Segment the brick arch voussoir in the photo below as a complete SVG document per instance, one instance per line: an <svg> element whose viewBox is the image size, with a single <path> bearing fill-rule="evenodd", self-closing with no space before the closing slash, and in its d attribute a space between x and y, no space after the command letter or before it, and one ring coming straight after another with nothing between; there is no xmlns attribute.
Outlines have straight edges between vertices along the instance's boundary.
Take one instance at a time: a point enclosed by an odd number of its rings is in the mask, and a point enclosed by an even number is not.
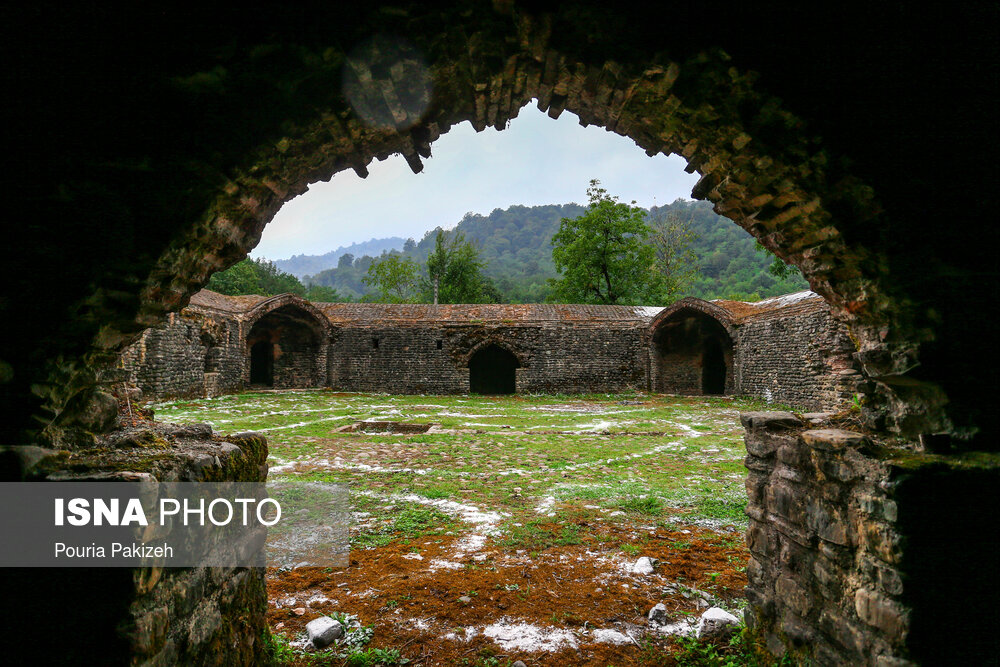
<svg viewBox="0 0 1000 667"><path fill-rule="evenodd" d="M694 297L686 297L660 312L650 323L647 336L652 339L660 327L672 320L675 316L688 312L697 312L714 320L725 330L729 337L731 345L736 343L736 332L732 314L727 310L713 303Z"/></svg>
<svg viewBox="0 0 1000 667"><path fill-rule="evenodd" d="M498 335L487 335L486 337L478 340L462 353L457 356L457 361L460 368L467 368L473 358L478 352L491 346L499 347L513 355L517 359L519 368L527 368L530 364L530 354L498 336Z"/></svg>
<svg viewBox="0 0 1000 667"><path fill-rule="evenodd" d="M248 336L256 324L269 314L287 306L292 306L301 310L308 314L314 322L313 327L318 336L321 343L330 339L332 327L328 319L321 311L308 301L294 294L288 293L272 297L258 304L247 313L244 320L244 328Z"/></svg>

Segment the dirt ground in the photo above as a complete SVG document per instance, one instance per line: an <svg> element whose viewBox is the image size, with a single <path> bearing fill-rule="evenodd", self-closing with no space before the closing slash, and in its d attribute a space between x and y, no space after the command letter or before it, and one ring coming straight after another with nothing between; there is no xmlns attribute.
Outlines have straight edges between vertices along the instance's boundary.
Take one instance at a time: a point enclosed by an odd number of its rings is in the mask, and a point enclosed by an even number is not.
<svg viewBox="0 0 1000 667"><path fill-rule="evenodd" d="M274 631L293 637L304 631L307 621L336 611L353 613L366 625L374 625L373 647L397 648L416 665L506 664L519 659L530 665L614 665L669 664L670 632L682 630L712 603L731 607L743 593L746 554L737 535L696 528L656 529L647 534L640 554L658 560L655 572L645 575L629 572L639 555L625 554L617 541L598 541L615 529L610 527L576 545L550 547L533 555L488 547L454 561L458 538L421 541L419 559L409 547L397 542L382 548L354 551L349 569L328 571L315 567L268 574L269 603L268 621ZM665 603L669 619L682 627L653 628L645 616L656 603ZM563 524L544 524L543 529L558 534Z"/></svg>

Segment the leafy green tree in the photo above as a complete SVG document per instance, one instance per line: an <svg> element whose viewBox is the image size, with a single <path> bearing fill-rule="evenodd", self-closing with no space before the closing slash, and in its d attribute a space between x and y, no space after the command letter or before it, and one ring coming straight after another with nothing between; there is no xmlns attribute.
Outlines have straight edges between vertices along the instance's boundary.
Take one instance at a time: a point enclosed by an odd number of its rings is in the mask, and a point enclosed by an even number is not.
<svg viewBox="0 0 1000 667"><path fill-rule="evenodd" d="M377 295L366 295L366 300L371 300L388 303L404 303L413 302L417 294L418 277L421 269L413 259L396 254L384 255L381 260L370 265L365 276L362 280L364 284L377 290Z"/></svg>
<svg viewBox="0 0 1000 667"><path fill-rule="evenodd" d="M660 303L664 297L664 276L656 267L656 251L649 241L651 231L646 222L646 211L640 207L620 202L601 187L599 180L592 180L587 190L589 205L585 213L574 219L563 218L552 240L554 263L561 277L553 282L555 299L568 303L623 304Z"/></svg>
<svg viewBox="0 0 1000 667"><path fill-rule="evenodd" d="M279 270L272 262L263 259L259 260L247 258L226 270L212 275L206 287L210 290L229 295L257 294L267 296L285 293L292 293L302 296L307 291L300 281L294 276Z"/></svg>
<svg viewBox="0 0 1000 667"><path fill-rule="evenodd" d="M697 238L689 218L683 216L676 211L671 210L651 222L650 240L655 250L656 266L663 277L663 296L666 302L672 302L683 296L685 291L699 273L697 256L693 248Z"/></svg>
<svg viewBox="0 0 1000 667"><path fill-rule="evenodd" d="M481 257L478 249L459 232L448 233L438 228L435 238L435 245L426 262L426 275L422 280L422 294L424 302L447 303L494 303L501 301L501 295L492 282L483 273L486 263Z"/></svg>
<svg viewBox="0 0 1000 667"><path fill-rule="evenodd" d="M228 269L213 274L205 288L219 293L229 295L239 295L259 293L259 282L254 261L248 257Z"/></svg>
<svg viewBox="0 0 1000 667"><path fill-rule="evenodd" d="M772 253L758 241L755 241L755 250L764 253L772 260L767 269L768 273L773 276L780 279L797 278L802 279L802 275L798 268L786 262Z"/></svg>
<svg viewBox="0 0 1000 667"><path fill-rule="evenodd" d="M350 299L342 295L334 288L324 285L318 285L314 284L307 287L305 297L309 301L329 303L349 302Z"/></svg>
<svg viewBox="0 0 1000 667"><path fill-rule="evenodd" d="M268 295L291 293L304 296L306 289L296 277L277 268L273 262L262 259L255 261L259 284L263 294Z"/></svg>

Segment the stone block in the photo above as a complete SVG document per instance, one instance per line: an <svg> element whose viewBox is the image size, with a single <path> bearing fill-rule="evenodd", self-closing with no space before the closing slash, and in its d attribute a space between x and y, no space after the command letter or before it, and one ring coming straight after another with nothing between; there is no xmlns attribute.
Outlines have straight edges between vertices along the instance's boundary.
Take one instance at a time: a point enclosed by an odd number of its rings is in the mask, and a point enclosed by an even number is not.
<svg viewBox="0 0 1000 667"><path fill-rule="evenodd" d="M799 585L795 580L787 576L783 576L778 578L775 584L775 592L779 600L789 606L801 617L806 617L813 607L813 602L808 590Z"/></svg>
<svg viewBox="0 0 1000 667"><path fill-rule="evenodd" d="M894 601L871 590L860 588L855 595L855 609L858 616L862 621L885 632L893 643L901 640L909 625L909 613Z"/></svg>
<svg viewBox="0 0 1000 667"><path fill-rule="evenodd" d="M806 526L823 540L842 546L850 545L850 527L845 518L834 508L813 500L806 507Z"/></svg>
<svg viewBox="0 0 1000 667"><path fill-rule="evenodd" d="M865 444L868 440L863 434L839 429L818 429L805 431L801 435L802 441L806 444L817 449L825 451L838 451L849 447L856 448Z"/></svg>
<svg viewBox="0 0 1000 667"><path fill-rule="evenodd" d="M781 481L776 481L769 486L765 494L766 500L766 506L769 512L791 519L798 517L800 513L799 502L799 494L798 489L792 487L789 482L783 480Z"/></svg>
<svg viewBox="0 0 1000 667"><path fill-rule="evenodd" d="M752 520L747 530L747 544L751 553L758 554L765 557L769 556L773 551L773 543L766 525Z"/></svg>
<svg viewBox="0 0 1000 667"><path fill-rule="evenodd" d="M802 422L793 414L789 412L775 411L766 411L762 412L754 412L744 413L740 415L741 424L748 430L782 431L802 426Z"/></svg>
<svg viewBox="0 0 1000 667"><path fill-rule="evenodd" d="M167 608L161 606L148 611L136 619L135 627L131 639L133 649L137 654L148 657L160 652L166 643L169 626L169 617Z"/></svg>
<svg viewBox="0 0 1000 667"><path fill-rule="evenodd" d="M866 645L865 634L863 630L839 615L827 609L820 614L819 621L819 626L822 631L851 655L861 659Z"/></svg>
<svg viewBox="0 0 1000 667"><path fill-rule="evenodd" d="M739 619L735 616L718 607L712 607L705 611L702 615L697 626L696 635L699 639L708 639L712 640L723 639L731 635L735 631L739 624Z"/></svg>
<svg viewBox="0 0 1000 667"><path fill-rule="evenodd" d="M782 617L781 626L781 631L795 644L801 646L808 646L814 644L816 640L817 634L812 625L806 622L790 610L786 609Z"/></svg>
<svg viewBox="0 0 1000 667"><path fill-rule="evenodd" d="M876 657L875 662L875 667L917 667L918 663L913 662L899 657L886 654L881 654Z"/></svg>
<svg viewBox="0 0 1000 667"><path fill-rule="evenodd" d="M790 521L783 517L773 514L769 514L768 518L775 531L781 536L791 540L804 547L811 548L815 545L810 533L805 530L801 525Z"/></svg>
<svg viewBox="0 0 1000 667"><path fill-rule="evenodd" d="M891 565L898 565L902 558L901 539L899 535L887 525L876 522L870 522L860 521L858 528L858 532L867 551Z"/></svg>
<svg viewBox="0 0 1000 667"><path fill-rule="evenodd" d="M329 645L342 636L344 632L342 625L339 622L328 616L323 616L310 621L306 626L306 630L309 640L315 648L320 649Z"/></svg>

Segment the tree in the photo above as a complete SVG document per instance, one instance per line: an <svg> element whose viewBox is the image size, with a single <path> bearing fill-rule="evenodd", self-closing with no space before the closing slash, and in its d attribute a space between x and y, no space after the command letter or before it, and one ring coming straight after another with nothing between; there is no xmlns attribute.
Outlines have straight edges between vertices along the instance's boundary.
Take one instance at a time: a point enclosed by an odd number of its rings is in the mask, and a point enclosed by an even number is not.
<svg viewBox="0 0 1000 667"><path fill-rule="evenodd" d="M385 255L381 260L371 264L362 282L378 291L377 295L372 300L380 302L393 303L403 303L412 302L416 296L419 268L416 262L408 257L403 257L397 254Z"/></svg>
<svg viewBox="0 0 1000 667"><path fill-rule="evenodd" d="M622 203L602 189L598 180L592 180L587 190L589 205L585 213L574 219L563 218L552 240L554 262L561 277L553 281L554 297L565 303L624 304L658 303L663 300L664 282L662 273L657 270L655 249L648 241L651 231L645 220L647 211L637 206Z"/></svg>
<svg viewBox="0 0 1000 667"><path fill-rule="evenodd" d="M338 260L337 269L348 269L352 267L355 259L354 255L350 253L343 253Z"/></svg>
<svg viewBox="0 0 1000 667"><path fill-rule="evenodd" d="M772 260L768 268L768 273L780 279L786 279L792 277L802 278L802 275L798 268L793 265L788 264L783 260L772 253L758 241L755 241L755 250L766 253Z"/></svg>
<svg viewBox="0 0 1000 667"><path fill-rule="evenodd" d="M665 302L673 302L679 297L699 273L697 256L692 247L698 238L693 230L690 219L672 210L652 221L650 239L655 251L656 267L663 277L663 295Z"/></svg>
<svg viewBox="0 0 1000 667"><path fill-rule="evenodd" d="M226 270L212 275L206 287L210 290L229 295L257 294L267 296L285 293L292 293L301 296L305 294L305 288L296 277L280 270L271 262L265 259L257 260L248 257Z"/></svg>
<svg viewBox="0 0 1000 667"><path fill-rule="evenodd" d="M315 302L336 303L350 301L350 299L342 295L334 288L324 285L313 284L308 286L305 296L307 300Z"/></svg>
<svg viewBox="0 0 1000 667"><path fill-rule="evenodd" d="M438 303L492 303L499 302L501 297L495 286L483 273L486 262L481 259L479 250L471 243L465 240L464 234L456 232L448 233L438 228L435 239L435 245L426 262L426 275L422 281L423 300Z"/></svg>

